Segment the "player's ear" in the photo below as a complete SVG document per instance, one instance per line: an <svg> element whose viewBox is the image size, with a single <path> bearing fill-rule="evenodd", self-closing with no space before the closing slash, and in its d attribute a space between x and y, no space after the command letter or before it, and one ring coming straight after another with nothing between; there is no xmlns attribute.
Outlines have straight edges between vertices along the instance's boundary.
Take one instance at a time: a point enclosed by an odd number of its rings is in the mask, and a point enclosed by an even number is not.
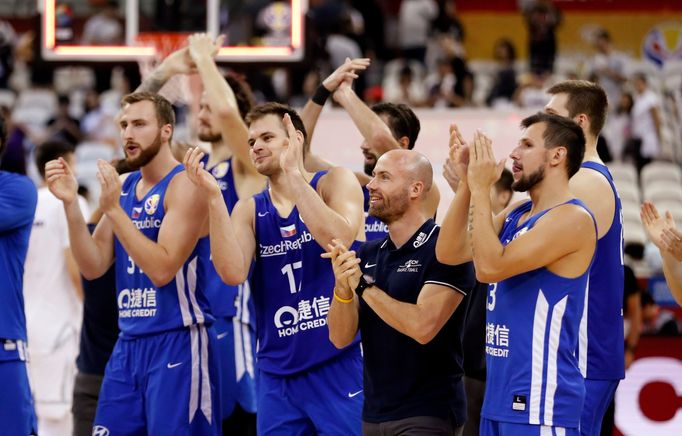
<svg viewBox="0 0 682 436"><path fill-rule="evenodd" d="M162 140L166 141L170 141L170 139L172 136L173 129L171 125L170 124L166 124L161 127L161 136Z"/></svg>
<svg viewBox="0 0 682 436"><path fill-rule="evenodd" d="M404 137L399 138L398 142L401 148L406 149L410 148L409 147L409 138L406 136L402 136Z"/></svg>
<svg viewBox="0 0 682 436"><path fill-rule="evenodd" d="M552 149L551 148L550 155L550 159L551 163L555 166L559 164L561 162L566 159L567 154L567 150L566 147L559 146Z"/></svg>
<svg viewBox="0 0 682 436"><path fill-rule="evenodd" d="M419 181L412 183L410 187L410 197L412 198L416 198L420 196L423 192L424 188L424 186L423 182Z"/></svg>

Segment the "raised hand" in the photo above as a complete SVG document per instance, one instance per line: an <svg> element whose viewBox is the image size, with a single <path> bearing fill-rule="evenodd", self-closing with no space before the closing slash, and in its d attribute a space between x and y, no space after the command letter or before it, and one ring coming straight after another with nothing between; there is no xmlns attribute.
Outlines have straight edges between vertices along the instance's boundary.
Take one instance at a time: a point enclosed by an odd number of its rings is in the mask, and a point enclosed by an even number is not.
<svg viewBox="0 0 682 436"><path fill-rule="evenodd" d="M669 252L674 256L676 260L682 262L682 233L676 229L673 221L673 227L664 228L662 234L662 241L666 244L668 253Z"/></svg>
<svg viewBox="0 0 682 436"><path fill-rule="evenodd" d="M640 216L646 232L650 240L662 251L667 249L667 246L662 237L664 228L675 228L672 216L668 211L664 217L660 215L656 207L652 203L647 201L642 204L640 212Z"/></svg>
<svg viewBox="0 0 682 436"><path fill-rule="evenodd" d="M322 84L328 91L332 92L336 91L342 83L348 86L351 86L354 79L355 79L359 76L355 72L364 70L370 65L370 58L358 58L354 59L346 58L345 62L340 66L325 79Z"/></svg>
<svg viewBox="0 0 682 436"><path fill-rule="evenodd" d="M203 191L212 195L221 195L220 188L216 179L204 169L204 163L201 161L205 154L198 147L187 149L183 162L185 166L185 170L190 181Z"/></svg>
<svg viewBox="0 0 682 436"><path fill-rule="evenodd" d="M77 199L78 183L71 169L64 159L60 158L47 162L45 166L45 179L51 193L57 198L66 204L70 204Z"/></svg>
<svg viewBox="0 0 682 436"><path fill-rule="evenodd" d="M461 182L467 183L467 174L469 162L469 146L462 136L456 124L450 124L449 155L443 167L443 173L444 177L452 189L456 191Z"/></svg>
<svg viewBox="0 0 682 436"><path fill-rule="evenodd" d="M467 174L467 180L472 193L476 190L482 190L488 194L492 186L500 177L505 165L505 159L498 162L495 158L492 146L492 140L480 131L477 130L474 136L473 143L469 151L469 162Z"/></svg>
<svg viewBox="0 0 682 436"><path fill-rule="evenodd" d="M163 60L161 66L167 71L169 76L171 76L178 74L183 74L188 75L197 73L197 68L189 52L189 47L185 46L173 52Z"/></svg>
<svg viewBox="0 0 682 436"><path fill-rule="evenodd" d="M280 157L280 166L285 173L291 173L296 171L300 171L303 167L303 142L302 134L296 130L288 113L283 116L283 121L288 137L288 145Z"/></svg>
<svg viewBox="0 0 682 436"><path fill-rule="evenodd" d="M188 37L189 50L189 54L192 60L196 62L203 58L212 58L215 56L222 45L224 40L224 35L220 35L215 41L207 33L196 33Z"/></svg>
<svg viewBox="0 0 682 436"><path fill-rule="evenodd" d="M352 298L355 289L358 285L360 277L362 273L359 266L360 260L355 255L355 251L349 251L339 240L335 239L328 246L328 252L321 255L322 257L331 259L334 273L336 281L335 286L338 295L343 298Z"/></svg>
<svg viewBox="0 0 682 436"><path fill-rule="evenodd" d="M99 202L100 208L105 214L120 206L120 199L122 184L119 175L111 164L104 160L98 160L97 165L99 170L97 177L101 185L101 189Z"/></svg>

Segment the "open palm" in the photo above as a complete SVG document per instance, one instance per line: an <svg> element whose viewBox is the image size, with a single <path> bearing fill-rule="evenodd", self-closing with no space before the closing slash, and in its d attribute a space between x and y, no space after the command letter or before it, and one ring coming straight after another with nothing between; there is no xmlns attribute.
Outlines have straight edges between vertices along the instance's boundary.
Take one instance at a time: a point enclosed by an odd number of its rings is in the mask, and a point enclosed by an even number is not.
<svg viewBox="0 0 682 436"><path fill-rule="evenodd" d="M669 212L662 216L659 213L656 207L651 202L646 202L642 204L640 214L644 227L650 240L660 249L665 249L666 244L663 242L662 236L665 229L675 228L675 225L672 216Z"/></svg>
<svg viewBox="0 0 682 436"><path fill-rule="evenodd" d="M55 197L67 204L72 202L77 198L78 183L73 173L68 165L62 158L46 163L45 176L48 188Z"/></svg>

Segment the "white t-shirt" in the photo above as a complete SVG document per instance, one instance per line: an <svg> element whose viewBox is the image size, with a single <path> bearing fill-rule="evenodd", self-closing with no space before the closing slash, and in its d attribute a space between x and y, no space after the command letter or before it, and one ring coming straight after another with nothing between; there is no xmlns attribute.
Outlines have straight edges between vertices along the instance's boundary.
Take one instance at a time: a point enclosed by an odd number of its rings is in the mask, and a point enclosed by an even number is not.
<svg viewBox="0 0 682 436"><path fill-rule="evenodd" d="M651 111L652 108L660 108L661 103L657 95L652 90L648 89L640 95L636 95L632 111L632 122L633 136L641 139L642 143L641 148L641 153L643 157L654 158L658 156L660 149L658 134Z"/></svg>
<svg viewBox="0 0 682 436"><path fill-rule="evenodd" d="M427 43L428 35L431 28L431 23L438 15L438 4L433 0L403 0L399 13L399 31L400 45L402 48L421 47L425 47Z"/></svg>
<svg viewBox="0 0 682 436"><path fill-rule="evenodd" d="M38 201L25 264L24 281L24 294L29 353L43 354L53 352L64 338L73 334L78 334L82 319L82 303L79 299L68 272L64 252L69 246L68 228L62 202L52 195L46 186L38 189ZM80 206L84 214L88 214L86 201L79 197Z"/></svg>

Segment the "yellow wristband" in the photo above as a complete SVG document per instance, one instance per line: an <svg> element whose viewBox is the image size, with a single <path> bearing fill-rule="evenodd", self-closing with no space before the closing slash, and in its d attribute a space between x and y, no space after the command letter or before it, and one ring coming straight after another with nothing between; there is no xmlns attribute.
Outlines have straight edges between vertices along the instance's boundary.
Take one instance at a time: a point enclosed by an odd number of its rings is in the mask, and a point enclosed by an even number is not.
<svg viewBox="0 0 682 436"><path fill-rule="evenodd" d="M350 296L352 297L348 299L341 298L336 292L336 290L335 288L333 292L334 294L334 299L335 299L341 303L347 304L352 302L354 298L354 296Z"/></svg>

